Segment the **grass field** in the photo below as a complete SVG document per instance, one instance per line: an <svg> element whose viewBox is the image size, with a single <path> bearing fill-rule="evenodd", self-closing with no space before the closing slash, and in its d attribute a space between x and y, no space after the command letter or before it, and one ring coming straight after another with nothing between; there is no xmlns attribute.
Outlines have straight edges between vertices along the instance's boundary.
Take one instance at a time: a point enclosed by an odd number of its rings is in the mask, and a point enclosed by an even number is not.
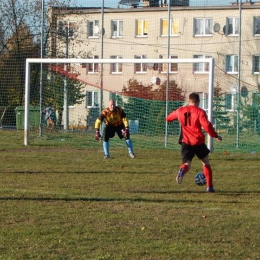
<svg viewBox="0 0 260 260"><path fill-rule="evenodd" d="M216 259L249 260L260 259L260 172L260 155L256 153L232 153L214 152L210 157L214 174L215 194L207 194L204 187L195 186L193 179L196 173L201 171L201 166L198 160L194 159L192 170L186 175L182 185L176 185L175 178L180 162L179 151L140 148L135 146L136 159L130 159L124 146L120 147L111 146L112 159L104 161L101 146L76 148L69 144L60 143L54 144L47 140L24 147L22 133L14 131L1 131L0 146L1 177L0 202L0 259L78 259L101 260L144 260L197 259L201 260Z"/></svg>

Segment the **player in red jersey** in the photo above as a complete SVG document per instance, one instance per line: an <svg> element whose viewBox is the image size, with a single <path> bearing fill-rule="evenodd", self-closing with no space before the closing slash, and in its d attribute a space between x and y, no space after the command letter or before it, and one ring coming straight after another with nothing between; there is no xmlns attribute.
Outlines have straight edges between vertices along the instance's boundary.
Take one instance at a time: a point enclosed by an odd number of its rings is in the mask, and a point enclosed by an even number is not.
<svg viewBox="0 0 260 260"><path fill-rule="evenodd" d="M208 156L210 152L205 143L205 136L202 131L202 128L212 137L217 139L218 141L222 141L222 137L218 135L213 126L211 122L208 120L206 112L203 109L199 108L200 99L198 93L191 93L189 96L189 104L176 110L171 112L166 118L166 122L171 122L175 120L179 121L181 125L181 143L182 147L181 150L182 164L180 167L176 180L178 184L181 184L183 178L186 173L190 170L191 166L191 162L195 155L199 158L203 165L203 172L206 178L207 182L207 192L215 192L213 185L213 181L212 172Z"/></svg>
<svg viewBox="0 0 260 260"><path fill-rule="evenodd" d="M135 158L132 141L130 138L129 126L129 122L125 112L124 111L121 107L117 106L116 105L114 100L109 100L108 105L108 107L104 109L98 117L95 122L95 129L96 131L95 138L98 142L101 138L100 131L99 131L101 123L104 121L105 125L103 131L103 148L105 156L103 157L106 159L110 157L109 148L109 139L114 137L116 132L120 139L125 138L125 142L127 146L129 154L129 156L133 159Z"/></svg>

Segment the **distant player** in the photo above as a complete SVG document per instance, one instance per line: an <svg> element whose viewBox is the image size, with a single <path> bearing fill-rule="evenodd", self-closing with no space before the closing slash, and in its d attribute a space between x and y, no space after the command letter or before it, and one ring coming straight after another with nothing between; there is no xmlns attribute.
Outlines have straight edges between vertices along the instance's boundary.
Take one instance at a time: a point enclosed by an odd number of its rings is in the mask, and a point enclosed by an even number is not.
<svg viewBox="0 0 260 260"><path fill-rule="evenodd" d="M190 169L192 160L195 155L199 158L203 165L203 172L206 178L207 182L207 192L215 192L213 185L213 181L212 172L208 156L210 152L205 143L205 136L202 131L202 128L212 137L217 139L218 141L222 141L222 137L217 134L208 118L206 113L203 109L199 108L200 99L198 93L191 93L189 96L189 104L174 111L169 114L166 118L166 122L171 122L175 120L179 121L181 125L181 133L182 137L181 142L181 150L182 164L180 167L176 180L178 184L181 184L184 176Z"/></svg>
<svg viewBox="0 0 260 260"><path fill-rule="evenodd" d="M110 157L109 148L109 139L114 137L116 132L120 139L125 138L125 141L128 149L129 155L133 160L135 157L133 150L133 146L132 141L130 138L129 126L129 122L125 112L124 111L121 107L115 105L115 101L113 100L109 100L108 105L108 107L104 109L98 117L95 122L95 128L96 132L95 137L96 141L101 139L100 130L101 121L102 123L104 120L105 125L102 136L103 140L104 159L106 159Z"/></svg>
<svg viewBox="0 0 260 260"><path fill-rule="evenodd" d="M47 107L43 109L44 121L48 129L49 128L54 129L56 125L56 115L55 110L52 106L48 106L50 107Z"/></svg>

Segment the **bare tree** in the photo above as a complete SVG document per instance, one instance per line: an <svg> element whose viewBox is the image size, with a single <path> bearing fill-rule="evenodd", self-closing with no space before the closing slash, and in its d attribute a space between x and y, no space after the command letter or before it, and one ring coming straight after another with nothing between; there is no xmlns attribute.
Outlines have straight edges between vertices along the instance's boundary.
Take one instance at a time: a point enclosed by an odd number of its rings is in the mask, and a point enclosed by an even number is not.
<svg viewBox="0 0 260 260"><path fill-rule="evenodd" d="M25 76L25 62L26 58L36 58L41 56L41 50L46 57L49 54L48 49L48 40L55 32L53 29L58 27L54 18L47 15L48 10L47 5L56 7L58 13L69 5L70 1L63 1L53 0L45 1L46 6L42 6L42 0L6 0L0 2L0 86L1 96L0 101L0 105L9 106L10 110L8 117L12 117L10 124L13 124L15 120L14 109L17 106L21 106L24 102ZM40 65L33 65L31 75L31 103L39 104L39 97ZM45 73L45 83L43 87L47 88L51 85L48 82L47 73ZM79 86L76 86L76 93L79 93ZM41 48L41 40L43 43L43 48ZM66 52L61 56L66 57ZM59 96L56 100L62 100ZM82 98L82 94L77 97ZM42 20L42 12L44 16ZM49 96L46 100L50 100ZM61 103L59 107L63 107ZM59 49L60 46L55 47ZM42 33L42 28L44 29Z"/></svg>

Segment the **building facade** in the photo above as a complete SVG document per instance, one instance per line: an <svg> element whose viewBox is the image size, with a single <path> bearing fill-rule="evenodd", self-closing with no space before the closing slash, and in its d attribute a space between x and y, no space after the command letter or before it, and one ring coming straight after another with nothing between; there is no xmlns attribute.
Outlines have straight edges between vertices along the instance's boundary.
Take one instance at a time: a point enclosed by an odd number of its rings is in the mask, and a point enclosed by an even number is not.
<svg viewBox="0 0 260 260"><path fill-rule="evenodd" d="M78 64L71 68L77 75L77 79L85 84L85 90L87 94L86 101L81 106L81 111L87 115L92 108L99 108L105 105L111 92L121 92L123 88L127 86L129 79L133 78L145 85L157 84L152 79L156 78L163 82L169 73L172 80L176 81L179 87L187 94L193 91L199 92L203 101L202 107L207 109L208 82L208 65L203 63L196 63L188 65L183 68L178 64L171 64L168 72L167 64L146 64L145 59L160 59L170 58L177 59L214 58L215 63L214 74L214 87L220 91L227 101L227 110L235 110L235 96L239 90L251 91L258 91L260 84L260 2L243 3L241 10L236 3L226 6L194 7L189 6L171 7L169 16L169 8L165 6L122 9L78 8L70 8L62 10L54 8L49 9L49 14L52 19L52 26L58 34L49 38L49 57L87 58L91 61L85 64ZM117 61L121 59L143 59L144 63L127 66ZM92 59L115 59L117 62L105 65L91 63ZM100 105L100 87L106 91L104 95L104 103ZM70 109L70 115L79 108L72 105ZM66 31L66 39L64 42L64 31Z"/></svg>

